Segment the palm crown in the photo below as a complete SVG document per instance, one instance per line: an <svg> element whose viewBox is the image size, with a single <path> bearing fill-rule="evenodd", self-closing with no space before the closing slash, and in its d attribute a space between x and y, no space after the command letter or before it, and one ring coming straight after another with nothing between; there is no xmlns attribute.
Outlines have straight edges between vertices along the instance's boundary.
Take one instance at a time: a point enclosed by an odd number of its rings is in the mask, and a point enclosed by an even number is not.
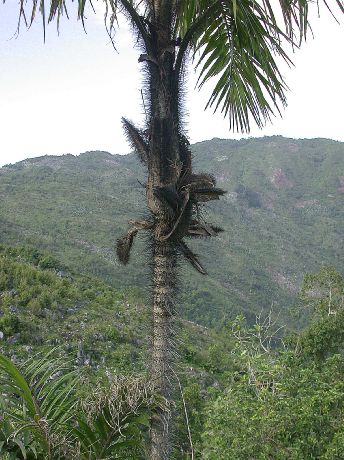
<svg viewBox="0 0 344 460"><path fill-rule="evenodd" d="M291 65L291 61L285 49L289 44L289 49L299 45L306 36L308 28L308 18L309 0L277 0L273 2L269 0L172 0L167 2L162 0L103 0L106 12L106 20L111 34L115 31L117 15L122 12L127 15L134 24L146 45L148 44L149 29L147 25L157 9L168 3L167 14L171 15L173 38L179 45L179 51L176 58L176 68L181 68L189 51L192 51L195 64L199 71L199 89L212 78L215 83L207 105L229 117L230 128L242 131L250 131L250 118L260 127L286 104L286 84L279 70L278 57ZM51 0L49 6L45 0L20 0L19 23L24 21L26 25L30 25L39 12L42 16L44 31L46 23L56 20L58 26L62 15L68 16L69 9L76 8L78 17L84 24L87 9L93 8L91 0L79 0L75 2L69 2L65 0ZM334 0L339 9L344 12L344 0Z"/></svg>

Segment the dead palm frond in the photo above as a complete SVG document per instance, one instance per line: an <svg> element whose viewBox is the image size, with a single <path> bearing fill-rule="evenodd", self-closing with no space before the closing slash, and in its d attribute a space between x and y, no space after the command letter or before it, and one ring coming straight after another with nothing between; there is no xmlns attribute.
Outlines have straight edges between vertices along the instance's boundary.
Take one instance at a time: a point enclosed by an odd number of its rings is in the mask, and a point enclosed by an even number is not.
<svg viewBox="0 0 344 460"><path fill-rule="evenodd" d="M152 229L153 225L150 221L142 220L132 220L128 223L133 226L129 229L123 236L117 240L117 255L120 262L125 265L129 262L130 254L134 239L137 234L139 230L147 230Z"/></svg>
<svg viewBox="0 0 344 460"><path fill-rule="evenodd" d="M133 124L123 117L122 122L128 140L131 146L134 150L141 162L145 165L147 165L149 157L149 147L144 136L143 132L134 126Z"/></svg>
<svg viewBox="0 0 344 460"><path fill-rule="evenodd" d="M137 234L138 230L136 227L133 227L128 230L126 234L117 240L117 255L119 259L120 262L125 265L129 262L131 248L133 243L134 238Z"/></svg>
<svg viewBox="0 0 344 460"><path fill-rule="evenodd" d="M207 237L216 236L220 233L224 231L221 227L214 226L205 222L201 222L196 220L193 220L189 226L187 235L193 237Z"/></svg>
<svg viewBox="0 0 344 460"><path fill-rule="evenodd" d="M208 274L207 273L203 267L198 259L198 256L187 246L185 242L181 241L179 244L179 249L187 261L200 273L204 275Z"/></svg>

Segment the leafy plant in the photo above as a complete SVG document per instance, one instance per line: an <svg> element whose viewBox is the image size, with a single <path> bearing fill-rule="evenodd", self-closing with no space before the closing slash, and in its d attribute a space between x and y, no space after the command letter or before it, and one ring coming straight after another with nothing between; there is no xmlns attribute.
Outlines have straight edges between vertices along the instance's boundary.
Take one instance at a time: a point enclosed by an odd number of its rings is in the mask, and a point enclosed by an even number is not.
<svg viewBox="0 0 344 460"><path fill-rule="evenodd" d="M138 459L143 455L145 442L144 430L147 426L151 411L156 407L157 403L150 386L141 379L128 377L114 378L106 389L93 389L92 396L85 398L78 397L84 383L77 370L71 370L70 364L63 358L56 355L56 349L45 355L32 358L19 367L0 353L0 381L2 392L0 401L2 410L0 422L0 455L7 455L9 459L86 460L115 459Z"/></svg>
<svg viewBox="0 0 344 460"><path fill-rule="evenodd" d="M8 440L21 446L24 459L26 455L25 441L27 441L29 432L30 448L39 453L44 453L48 459L57 458L60 442L62 446L69 443L68 432L70 427L69 423L74 414L77 403L75 389L78 380L76 371L70 371L69 367L61 357L52 357L54 349L46 355L28 360L19 368L10 360L0 353L0 379L4 409L3 420L0 425L6 432ZM13 433L7 433L11 428Z"/></svg>

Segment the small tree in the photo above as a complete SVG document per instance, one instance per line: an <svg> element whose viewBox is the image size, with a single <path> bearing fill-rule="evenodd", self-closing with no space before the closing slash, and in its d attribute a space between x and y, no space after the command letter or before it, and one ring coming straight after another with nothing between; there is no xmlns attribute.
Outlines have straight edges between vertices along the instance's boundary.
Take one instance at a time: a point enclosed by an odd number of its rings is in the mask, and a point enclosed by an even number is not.
<svg viewBox="0 0 344 460"><path fill-rule="evenodd" d="M176 312L175 302L178 258L182 256L202 275L207 274L198 258L184 241L188 238L215 236L222 230L200 219L200 204L219 199L225 192L216 187L215 178L208 174L195 174L192 169L191 153L183 125L181 90L184 84L184 74L191 56L199 74L198 84L200 88L212 78L216 81L207 106L228 115L230 128L248 132L252 120L261 128L286 102L285 92L286 86L276 61L276 56L291 64L285 48L299 45L307 34L309 0L280 0L273 3L268 0L103 0L106 10L106 20L110 35L116 29L118 13L123 13L132 25L143 48L139 60L146 68L148 78L145 83L146 107L148 111L147 125L140 130L124 118L123 125L129 141L147 170L146 196L150 215L148 220L131 222L131 228L118 242L118 256L122 263L127 264L133 240L139 230L150 232L153 296L153 328L151 374L158 392L168 400L173 400L174 362L174 323ZM42 15L44 30L46 22L58 21L72 3L65 0L50 0L49 5L43 0L20 0L19 18L29 26L38 12ZM151 460L169 459L171 448L171 412L157 412L151 422ZM92 0L77 0L78 17L84 22L86 7ZM344 12L343 0L336 0L337 5Z"/></svg>

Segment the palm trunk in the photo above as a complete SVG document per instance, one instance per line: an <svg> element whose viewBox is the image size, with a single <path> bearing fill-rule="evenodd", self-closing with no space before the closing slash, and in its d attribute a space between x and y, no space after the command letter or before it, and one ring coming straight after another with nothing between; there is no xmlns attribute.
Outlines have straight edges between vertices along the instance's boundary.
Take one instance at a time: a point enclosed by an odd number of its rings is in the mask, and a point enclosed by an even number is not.
<svg viewBox="0 0 344 460"><path fill-rule="evenodd" d="M155 383L155 390L166 402L167 409L162 406L152 416L150 434L150 460L169 460L172 450L172 413L174 405L175 360L174 325L176 313L175 303L177 270L177 255L183 255L199 273L206 274L198 258L187 245L183 238L215 236L222 230L199 220L198 204L219 198L224 192L216 187L215 179L211 175L203 174L192 174L192 158L188 141L181 126L180 113L180 94L179 89L183 79L181 73L185 56L192 34L188 34L187 40L176 37L175 20L179 3L175 0L153 0L145 3L148 9L146 17L142 18L133 7L133 3L128 0L120 0L137 27L145 53L140 55L139 62L144 63L148 76L146 88L147 112L147 125L144 131L136 128L127 120L123 120L126 132L141 161L147 166L148 178L146 186L147 202L151 215L146 221L132 221L132 226L124 236L118 240L117 249L118 257L124 264L128 263L130 250L135 235L141 229L150 231L152 239L153 297L152 321L153 325L152 338L152 355L150 379Z"/></svg>
<svg viewBox="0 0 344 460"><path fill-rule="evenodd" d="M153 299L153 329L151 373L154 380L155 387L161 396L165 398L170 407L165 410L162 409L156 412L152 418L151 425L151 447L150 460L166 460L170 457L171 447L171 412L173 409L171 402L173 398L174 360L174 335L176 275L176 255L173 243L168 242L163 244L156 242L154 246Z"/></svg>
<svg viewBox="0 0 344 460"><path fill-rule="evenodd" d="M191 170L191 153L187 152L181 138L179 115L179 72L174 71L176 47L173 28L173 14L175 6L174 0L152 0L147 32L144 37L145 53L140 56L140 62L145 62L149 77L147 88L149 115L147 130L147 146L143 155L148 169L147 194L147 203L151 213L153 249L152 253L153 283L153 317L151 373L150 377L154 383L155 391L166 401L167 409L162 408L156 411L151 420L150 438L151 442L150 453L150 460L169 460L172 448L172 436L171 411L173 407L173 389L175 353L174 334L177 258L177 249L184 231L174 232L174 226L179 223L183 200L178 194L178 181L182 175ZM143 143L139 139L139 150ZM130 239L123 239L126 244ZM136 132L133 137L140 135Z"/></svg>
<svg viewBox="0 0 344 460"><path fill-rule="evenodd" d="M151 142L152 164L149 173L147 192L148 204L154 216L155 222L155 229L153 237L153 281L153 316L151 377L154 383L156 392L164 398L168 406L167 410L158 410L151 419L151 445L150 460L169 460L172 445L171 436L171 410L173 405L174 349L174 332L176 287L177 253L176 249L179 239L169 239L163 242L162 237L170 232L176 217L162 197L158 197L156 191L165 187L174 187L178 177L178 171L175 165L179 162L178 139L172 114L170 104L166 104L166 87L164 81L156 91L157 99L151 104L158 106L158 110L154 111Z"/></svg>

